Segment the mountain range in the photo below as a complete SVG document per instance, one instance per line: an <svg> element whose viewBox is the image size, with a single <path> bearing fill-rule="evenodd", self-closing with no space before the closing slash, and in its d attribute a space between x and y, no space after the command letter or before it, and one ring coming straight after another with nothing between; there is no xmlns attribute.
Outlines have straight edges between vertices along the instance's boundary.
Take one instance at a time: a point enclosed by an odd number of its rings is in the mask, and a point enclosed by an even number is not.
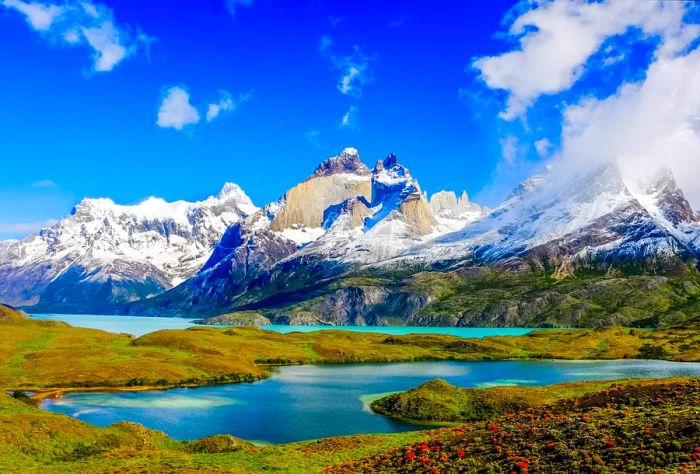
<svg viewBox="0 0 700 474"><path fill-rule="evenodd" d="M258 209L237 185L227 184L218 195L196 203L168 203L153 197L135 206L120 206L107 199L84 199L68 217L24 240L0 242L0 300L36 312L81 312L175 316L212 316L224 314L229 322L254 320L287 324L409 324L481 326L593 326L615 324L647 326L677 325L692 319L700 308L700 277L696 268L700 244L700 221L667 169L660 169L643 179L627 179L614 164L563 175L554 169L524 181L497 209L489 210L470 201L466 193L438 192L429 197L393 153L369 168L360 160L357 150L349 148L323 162L305 179L272 203Z"/></svg>

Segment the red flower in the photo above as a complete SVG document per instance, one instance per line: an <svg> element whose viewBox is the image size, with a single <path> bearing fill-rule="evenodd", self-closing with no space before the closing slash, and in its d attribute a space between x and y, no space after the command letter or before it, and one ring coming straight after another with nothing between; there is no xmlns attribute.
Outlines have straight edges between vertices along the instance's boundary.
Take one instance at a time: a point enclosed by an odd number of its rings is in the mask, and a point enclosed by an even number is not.
<svg viewBox="0 0 700 474"><path fill-rule="evenodd" d="M553 442L549 442L546 444L546 448L550 450L554 448L555 447L555 443Z"/></svg>
<svg viewBox="0 0 700 474"><path fill-rule="evenodd" d="M612 440L608 440L606 443L607 446L609 447L613 447L615 446L615 442Z"/></svg>
<svg viewBox="0 0 700 474"><path fill-rule="evenodd" d="M462 458L464 456L465 452L461 449L457 449L456 453L459 458Z"/></svg>
<svg viewBox="0 0 700 474"><path fill-rule="evenodd" d="M651 428L647 428L645 429L644 430L644 435L648 436L652 434L652 430Z"/></svg>
<svg viewBox="0 0 700 474"><path fill-rule="evenodd" d="M429 452L429 447L426 445L428 444L424 444L420 446L421 451L427 452L428 450Z"/></svg>
<svg viewBox="0 0 700 474"><path fill-rule="evenodd" d="M499 426L495 424L491 424L493 425L490 425L488 429L492 431L497 431L499 428Z"/></svg>
<svg viewBox="0 0 700 474"><path fill-rule="evenodd" d="M416 455L413 453L408 453L406 457L408 461L413 461L415 459Z"/></svg>

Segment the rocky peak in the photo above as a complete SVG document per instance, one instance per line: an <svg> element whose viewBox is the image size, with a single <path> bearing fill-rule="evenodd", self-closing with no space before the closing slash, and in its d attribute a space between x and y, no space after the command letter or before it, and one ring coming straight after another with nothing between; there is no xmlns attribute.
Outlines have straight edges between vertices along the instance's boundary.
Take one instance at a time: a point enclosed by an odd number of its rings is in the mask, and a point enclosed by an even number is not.
<svg viewBox="0 0 700 474"><path fill-rule="evenodd" d="M411 176L409 170L399 163L398 162L396 154L391 153L384 159L378 161L372 173L374 181L383 182L387 184L397 184L401 181L410 180Z"/></svg>
<svg viewBox="0 0 700 474"><path fill-rule="evenodd" d="M383 160L378 161L372 173L372 195L371 206L381 210L376 213L365 223L369 228L385 217L398 218L415 229L418 234L429 234L436 222L424 197L417 181L412 178L409 170L399 163L395 154L391 153Z"/></svg>
<svg viewBox="0 0 700 474"><path fill-rule="evenodd" d="M434 193L430 198L429 203L434 212L440 212L444 210L450 210L455 211L462 207L467 206L470 202L466 191L463 191L459 198L457 196L455 192L451 191L443 191L445 190Z"/></svg>
<svg viewBox="0 0 700 474"><path fill-rule="evenodd" d="M682 222L700 222L700 219L694 211L686 199L682 191L678 186L672 172L669 168L664 166L655 173L646 186L646 193L656 201L656 205L663 216L671 223L675 226Z"/></svg>
<svg viewBox="0 0 700 474"><path fill-rule="evenodd" d="M358 151L354 148L345 148L338 156L332 157L322 162L316 169L308 179L324 176L329 176L337 174L354 174L360 176L369 176L371 173L368 167L360 161Z"/></svg>
<svg viewBox="0 0 700 474"><path fill-rule="evenodd" d="M227 182L221 189L217 196L218 199L224 201L235 200L239 204L246 204L251 205L253 204L251 200L239 185L231 182Z"/></svg>

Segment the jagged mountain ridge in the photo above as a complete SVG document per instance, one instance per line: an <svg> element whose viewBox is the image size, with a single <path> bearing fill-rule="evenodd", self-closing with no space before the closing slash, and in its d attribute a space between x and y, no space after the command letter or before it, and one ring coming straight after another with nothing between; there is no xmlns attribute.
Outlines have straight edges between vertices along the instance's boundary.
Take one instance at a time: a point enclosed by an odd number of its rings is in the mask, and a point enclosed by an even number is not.
<svg viewBox="0 0 700 474"><path fill-rule="evenodd" d="M352 198L336 206L326 221L329 230L318 239L255 275L231 300L219 299L217 304L228 304L225 309L257 309L275 322L301 324L385 324L390 323L525 326L675 323L697 308L694 302L700 294L697 266L699 221L668 171L663 169L645 182L627 182L615 165L609 165L565 180L551 172L527 180L501 206L457 231L425 235L384 255L371 247L373 243L393 242L390 234L372 238L372 200ZM437 197L431 207L438 225L435 208L454 207L456 199ZM392 220L385 217L376 224L392 227ZM419 188L403 195L421 196ZM199 293L199 298L209 299L210 295ZM363 253L362 242L369 244Z"/></svg>
<svg viewBox="0 0 700 474"><path fill-rule="evenodd" d="M337 276L354 266L387 258L405 249L473 220L483 210L473 203L467 212L454 212L448 215L450 225L443 224L435 217L417 182L392 154L377 163L371 172L361 161L356 149L347 148L338 155L325 161L305 180L285 193L281 198L228 229L206 264L198 274L181 285L155 298L130 305L125 310L134 314L181 314L185 311L209 313L237 304L250 303L280 291L285 293L319 279Z"/></svg>
<svg viewBox="0 0 700 474"><path fill-rule="evenodd" d="M119 290L130 295L115 300L113 284L85 290L82 300L119 302L104 306L104 312L136 314L200 316L244 309L258 310L277 323L378 324L409 322L416 324L505 325L592 324L613 298L610 290L622 284L627 295L639 295L633 306L618 314L613 307L605 321L645 321L646 311L690 311L695 303L700 221L667 169L644 180L629 181L613 164L567 178L552 171L525 181L504 203L490 212L451 192L436 192L430 199L393 153L370 169L360 161L357 150L350 148L323 162L303 181L267 206L243 214L223 231L211 254L199 256L200 270L172 289L161 283L158 272L133 262L120 278L127 282ZM63 288L73 288L93 278L87 268L78 266L61 273ZM116 272L124 266L119 260L98 267L96 274ZM68 293L45 291L50 301L67 302ZM104 235L87 246L99 253ZM25 275L40 274L43 269L29 266ZM664 300L661 309L649 307L651 300ZM503 292L504 286L516 285L517 293ZM1 256L13 243L3 243L0 247ZM136 280L139 288L128 288Z"/></svg>
<svg viewBox="0 0 700 474"><path fill-rule="evenodd" d="M0 244L0 300L17 306L31 306L33 310L66 311L99 311L113 303L143 298L166 290L195 274L210 256L212 249L229 225L257 210L247 195L235 184L227 183L218 194L199 202L167 202L158 198L150 198L134 206L119 205L108 199L85 199L75 206L69 216L21 241L8 241Z"/></svg>
<svg viewBox="0 0 700 474"><path fill-rule="evenodd" d="M621 259L632 261L667 256L672 257L693 258L697 252L696 244L700 220L691 208L668 170L662 169L645 183L627 184L616 166L608 165L565 181L551 172L526 181L502 204L485 217L459 230L407 251L397 260L436 263L472 261L476 263L489 265L496 264L513 268L533 260L561 267L596 262L600 264L619 264Z"/></svg>

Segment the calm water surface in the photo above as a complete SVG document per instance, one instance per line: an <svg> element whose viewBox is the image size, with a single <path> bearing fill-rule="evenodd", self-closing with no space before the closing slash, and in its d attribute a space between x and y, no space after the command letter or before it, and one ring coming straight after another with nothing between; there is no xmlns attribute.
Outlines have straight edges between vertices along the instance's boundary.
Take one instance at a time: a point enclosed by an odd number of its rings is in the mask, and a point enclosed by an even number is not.
<svg viewBox="0 0 700 474"><path fill-rule="evenodd" d="M36 319L52 319L66 322L74 326L97 329L118 333L126 333L138 336L161 329L183 329L197 325L190 319L180 318L130 316L98 315L46 314L30 315ZM437 327L395 326L386 327L370 326L304 326L270 325L261 327L281 333L295 332L307 332L320 330L337 329L362 332L377 332L395 335L414 333L448 334L460 337L479 338L498 335L522 335L532 331L532 328L471 328Z"/></svg>
<svg viewBox="0 0 700 474"><path fill-rule="evenodd" d="M137 422L151 428L161 430L178 439L192 439L220 433L228 433L255 441L278 443L315 438L363 433L383 433L413 430L421 427L392 420L372 413L367 406L371 395L409 389L437 376L461 387L488 387L500 385L541 385L567 381L637 377L656 377L686 375L700 375L700 363L625 360L621 361L574 361L423 362L380 364L293 366L279 368L271 379L249 384L235 384L158 392L86 393L67 394L63 399L44 401L43 408L72 416L101 427L123 420Z"/></svg>

